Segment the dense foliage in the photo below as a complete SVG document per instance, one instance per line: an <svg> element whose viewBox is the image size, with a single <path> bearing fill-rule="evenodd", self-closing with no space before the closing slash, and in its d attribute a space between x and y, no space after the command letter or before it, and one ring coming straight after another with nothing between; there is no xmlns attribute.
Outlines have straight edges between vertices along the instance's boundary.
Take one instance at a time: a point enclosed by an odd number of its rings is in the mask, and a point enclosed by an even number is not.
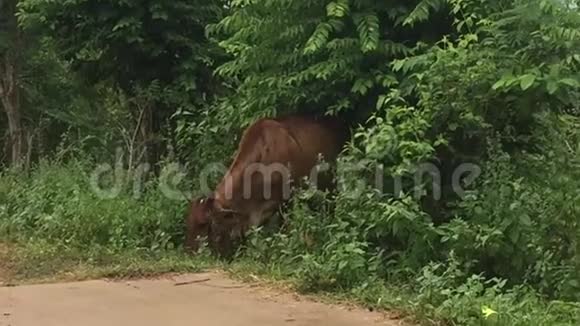
<svg viewBox="0 0 580 326"><path fill-rule="evenodd" d="M295 280L303 290L341 292L371 305L406 308L427 323L510 325L576 325L580 320L580 15L577 0L402 0L383 2L361 0L175 1L77 1L19 0L17 13L26 61L18 75L24 127L41 130L28 160L38 163L27 174L9 169L0 174L0 234L24 243L39 240L79 248L102 246L118 251L137 248L157 252L181 247L183 198L169 198L158 186L166 185L176 160L184 163L197 193L200 171L209 163L228 163L241 129L259 117L298 112L341 115L351 121L352 138L340 159L339 190L335 197L310 190L299 191L285 210L286 224L278 232L257 231L239 253L238 261L250 261L257 269ZM117 198L98 197L89 179L99 163L116 161L128 172ZM134 185L142 162L155 163L159 178L148 177L142 190ZM14 19L8 29L0 12L0 39L14 32ZM412 296L407 300L392 292L393 286ZM9 60L8 52L0 43L0 56ZM475 177L461 179L458 170ZM155 155L145 155L154 142ZM119 145L127 157L114 153ZM9 122L0 117L2 129Z"/></svg>

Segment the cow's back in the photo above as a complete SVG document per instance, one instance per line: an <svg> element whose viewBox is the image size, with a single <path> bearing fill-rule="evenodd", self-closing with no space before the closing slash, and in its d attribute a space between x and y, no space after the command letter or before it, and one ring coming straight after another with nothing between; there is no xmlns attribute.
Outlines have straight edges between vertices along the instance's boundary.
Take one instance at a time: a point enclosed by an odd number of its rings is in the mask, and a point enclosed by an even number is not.
<svg viewBox="0 0 580 326"><path fill-rule="evenodd" d="M291 174L290 177L294 180L308 175L317 162L319 153L327 160L333 160L339 153L345 139L344 130L338 120L331 118L316 118L304 116L290 116L279 118L270 119L266 118L258 120L245 130L232 163L223 179L216 189L215 196L223 207L235 210L244 214L248 214L262 205L267 200L273 203L278 203L286 199L288 194L285 190L287 178L273 171L284 165ZM260 173L254 174L250 177L246 176L249 170L257 164L261 167ZM270 198L264 198L263 187L271 187ZM248 197L244 191L249 186L252 195ZM272 178L266 181L263 175L268 175Z"/></svg>
<svg viewBox="0 0 580 326"><path fill-rule="evenodd" d="M338 119L331 117L321 117L317 118L298 116L293 116L278 120L288 131L299 145L299 150L289 159L297 165L296 177L301 177L309 174L312 168L317 164L320 153L326 161L333 161L339 154L346 139L346 131L344 126Z"/></svg>

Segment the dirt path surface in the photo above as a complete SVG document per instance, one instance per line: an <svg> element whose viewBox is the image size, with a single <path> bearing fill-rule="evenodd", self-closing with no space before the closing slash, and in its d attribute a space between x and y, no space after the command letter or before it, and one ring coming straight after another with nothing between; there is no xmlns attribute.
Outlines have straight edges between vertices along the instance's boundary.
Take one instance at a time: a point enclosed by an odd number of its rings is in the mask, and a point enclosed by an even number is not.
<svg viewBox="0 0 580 326"><path fill-rule="evenodd" d="M400 325L398 321L388 320L381 314L367 311L317 303L291 295L235 282L217 274L202 274L184 275L151 280L109 281L100 280L70 283L31 285L12 287L0 287L0 326L106 326L127 326L132 325L147 326L172 325L221 326L317 326L321 325L344 326L357 326Z"/></svg>

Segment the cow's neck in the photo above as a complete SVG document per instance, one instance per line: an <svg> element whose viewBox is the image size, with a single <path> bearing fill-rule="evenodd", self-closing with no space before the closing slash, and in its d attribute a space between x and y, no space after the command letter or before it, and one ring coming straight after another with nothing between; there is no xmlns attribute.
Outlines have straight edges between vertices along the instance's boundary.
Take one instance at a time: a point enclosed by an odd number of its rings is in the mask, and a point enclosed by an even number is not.
<svg viewBox="0 0 580 326"><path fill-rule="evenodd" d="M232 173L228 171L216 188L213 195L215 200L217 204L224 208L231 209L236 209L235 200L235 192L236 190L234 185L237 181Z"/></svg>

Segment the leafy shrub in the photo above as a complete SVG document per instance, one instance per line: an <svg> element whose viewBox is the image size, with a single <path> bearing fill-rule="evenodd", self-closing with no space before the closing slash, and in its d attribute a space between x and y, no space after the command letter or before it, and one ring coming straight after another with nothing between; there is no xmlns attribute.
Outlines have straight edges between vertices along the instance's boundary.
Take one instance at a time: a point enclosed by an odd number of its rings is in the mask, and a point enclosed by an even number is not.
<svg viewBox="0 0 580 326"><path fill-rule="evenodd" d="M450 259L444 263L432 263L423 268L417 280L419 294L414 302L417 310L437 320L447 320L453 324L464 325L574 325L580 322L580 306L576 303L557 301L547 302L529 287L520 285L512 288L507 287L505 280L494 278L486 278L479 274L467 275L452 254Z"/></svg>
<svg viewBox="0 0 580 326"><path fill-rule="evenodd" d="M446 246L455 250L467 266L471 266L472 270L482 271L517 282L529 282L536 285L548 294L577 300L579 278L577 273L579 224L577 219L580 214L578 174L578 148L567 147L566 142L577 139L578 119L569 117L568 121L554 121L553 117L543 116L534 139L536 153L525 152L509 155L494 146L479 183L475 190L469 193L457 208L458 218L441 228ZM568 140L561 138L567 133Z"/></svg>

